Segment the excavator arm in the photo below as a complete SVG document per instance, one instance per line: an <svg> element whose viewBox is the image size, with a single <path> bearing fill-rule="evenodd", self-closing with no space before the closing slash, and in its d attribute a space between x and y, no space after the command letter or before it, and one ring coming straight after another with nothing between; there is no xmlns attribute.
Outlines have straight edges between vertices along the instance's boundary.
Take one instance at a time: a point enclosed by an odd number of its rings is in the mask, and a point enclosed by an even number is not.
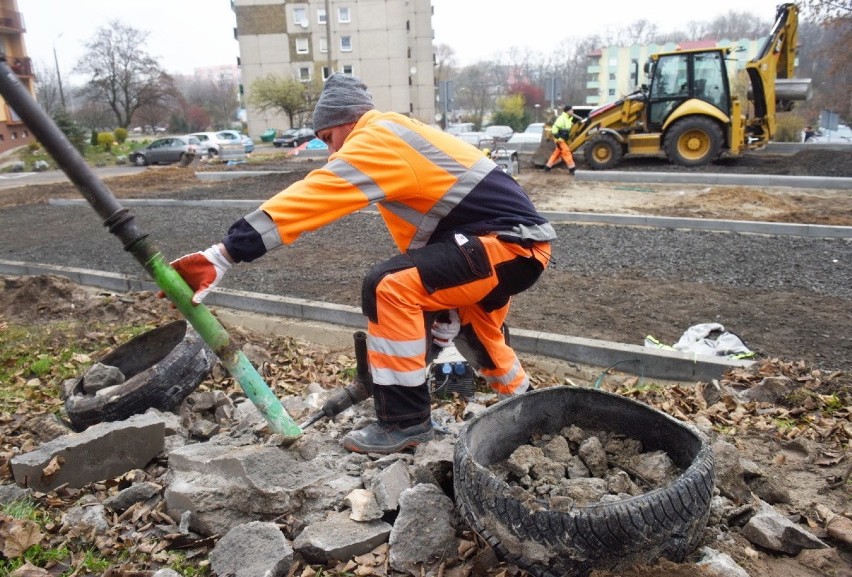
<svg viewBox="0 0 852 577"><path fill-rule="evenodd" d="M792 2L777 6L776 19L770 34L755 57L746 64L746 70L751 84L751 97L754 115L748 130L750 138L760 144L768 142L774 134L776 126L775 112L779 109L785 110L791 108L791 100L806 100L810 95L810 80L793 81L794 70L798 39L798 6Z"/></svg>

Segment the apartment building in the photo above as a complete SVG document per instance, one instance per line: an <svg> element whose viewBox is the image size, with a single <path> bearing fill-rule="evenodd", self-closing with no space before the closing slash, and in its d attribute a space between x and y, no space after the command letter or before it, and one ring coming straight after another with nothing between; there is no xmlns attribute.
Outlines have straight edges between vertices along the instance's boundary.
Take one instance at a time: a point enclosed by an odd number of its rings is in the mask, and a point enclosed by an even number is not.
<svg viewBox="0 0 852 577"><path fill-rule="evenodd" d="M434 123L435 108L432 13L431 0L308 0L295 2L288 0L231 0L237 23L235 34L239 42L242 89L247 103L253 81L271 74L298 79L305 82L327 78L332 71L356 75L368 85L377 109L402 113L427 123ZM284 129L289 128L287 115L260 111L247 106L248 134L260 134L269 128Z"/></svg>
<svg viewBox="0 0 852 577"><path fill-rule="evenodd" d="M730 59L736 59L736 63L728 62L729 70L743 70L747 61L756 55L765 39L753 39L728 40L717 40L693 41L677 43L623 46L611 46L596 50L588 55L589 60L586 70L586 104L595 106L618 100L635 90L641 83L645 82L643 67L651 54L680 50L732 46L736 48L730 55Z"/></svg>
<svg viewBox="0 0 852 577"><path fill-rule="evenodd" d="M34 94L34 75L32 61L27 55L23 36L26 30L23 15L19 12L16 0L0 0L0 41L2 41L2 51L9 65L32 94ZM0 95L0 154L35 141L34 137L12 108L4 100Z"/></svg>

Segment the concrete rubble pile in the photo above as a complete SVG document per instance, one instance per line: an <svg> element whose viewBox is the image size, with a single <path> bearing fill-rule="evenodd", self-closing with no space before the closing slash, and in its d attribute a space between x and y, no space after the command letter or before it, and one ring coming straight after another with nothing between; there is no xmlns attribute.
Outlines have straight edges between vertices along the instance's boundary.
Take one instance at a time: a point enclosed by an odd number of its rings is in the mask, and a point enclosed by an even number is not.
<svg viewBox="0 0 852 577"><path fill-rule="evenodd" d="M16 485L0 485L0 501L7 503L31 493L64 493L80 488L78 503L64 514L62 531L91 536L104 547L106 540L132 540L136 545L148 543L154 553L175 547L189 552L190 559L210 566L215 576L286 576L297 562L352 569L361 566L384 567L387 575L486 575L486 570L499 565L492 551L472 534L455 510L452 487L453 454L456 437L464 423L451 414L452 405L433 410L434 421L447 432L412 453L383 456L350 454L339 445L340 436L367 423L374 415L371 402L349 409L332 422L321 421L290 447L271 432L253 403L203 388L191 394L176 413L152 410L123 421L98 424L78 434L63 429L55 416L50 428L55 438L10 460ZM717 489L707 530L711 542L728 543L732 532L738 532L759 550L779 555L798 555L802 550L830 548L828 544L772 506L790 501L782 482L765 477L758 466L739 454L735 446L718 437L713 444L717 470ZM708 575L747 576L748 572L719 548L704 546L693 557ZM299 418L318 410L328 392L316 385L303 397L291 396L282 400L289 414ZM825 511L836 523L832 537L849 547L852 541L848 518ZM468 419L494 401L493 395L478 393L460 414ZM176 573L163 568L152 575L168 577Z"/></svg>

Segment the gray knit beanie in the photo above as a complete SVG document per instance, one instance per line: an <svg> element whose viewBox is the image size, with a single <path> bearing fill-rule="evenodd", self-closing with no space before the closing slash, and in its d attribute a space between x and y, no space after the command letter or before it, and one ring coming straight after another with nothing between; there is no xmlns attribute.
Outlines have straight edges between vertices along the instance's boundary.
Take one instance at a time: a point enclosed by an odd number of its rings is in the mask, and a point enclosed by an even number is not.
<svg viewBox="0 0 852 577"><path fill-rule="evenodd" d="M312 124L315 133L327 128L358 121L361 116L368 111L374 109L372 98L365 84L359 79L353 76L335 73L328 78L314 110Z"/></svg>

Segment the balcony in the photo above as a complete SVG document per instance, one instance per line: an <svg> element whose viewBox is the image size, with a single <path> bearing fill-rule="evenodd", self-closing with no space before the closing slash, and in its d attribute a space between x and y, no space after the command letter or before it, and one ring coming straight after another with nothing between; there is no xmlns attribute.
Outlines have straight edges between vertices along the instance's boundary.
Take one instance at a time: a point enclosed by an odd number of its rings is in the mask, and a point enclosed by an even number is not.
<svg viewBox="0 0 852 577"><path fill-rule="evenodd" d="M7 61L11 69L20 77L34 77L32 59L28 57L15 57L7 56Z"/></svg>
<svg viewBox="0 0 852 577"><path fill-rule="evenodd" d="M0 33L23 33L27 31L24 23L23 15L19 12L6 9L0 9Z"/></svg>

